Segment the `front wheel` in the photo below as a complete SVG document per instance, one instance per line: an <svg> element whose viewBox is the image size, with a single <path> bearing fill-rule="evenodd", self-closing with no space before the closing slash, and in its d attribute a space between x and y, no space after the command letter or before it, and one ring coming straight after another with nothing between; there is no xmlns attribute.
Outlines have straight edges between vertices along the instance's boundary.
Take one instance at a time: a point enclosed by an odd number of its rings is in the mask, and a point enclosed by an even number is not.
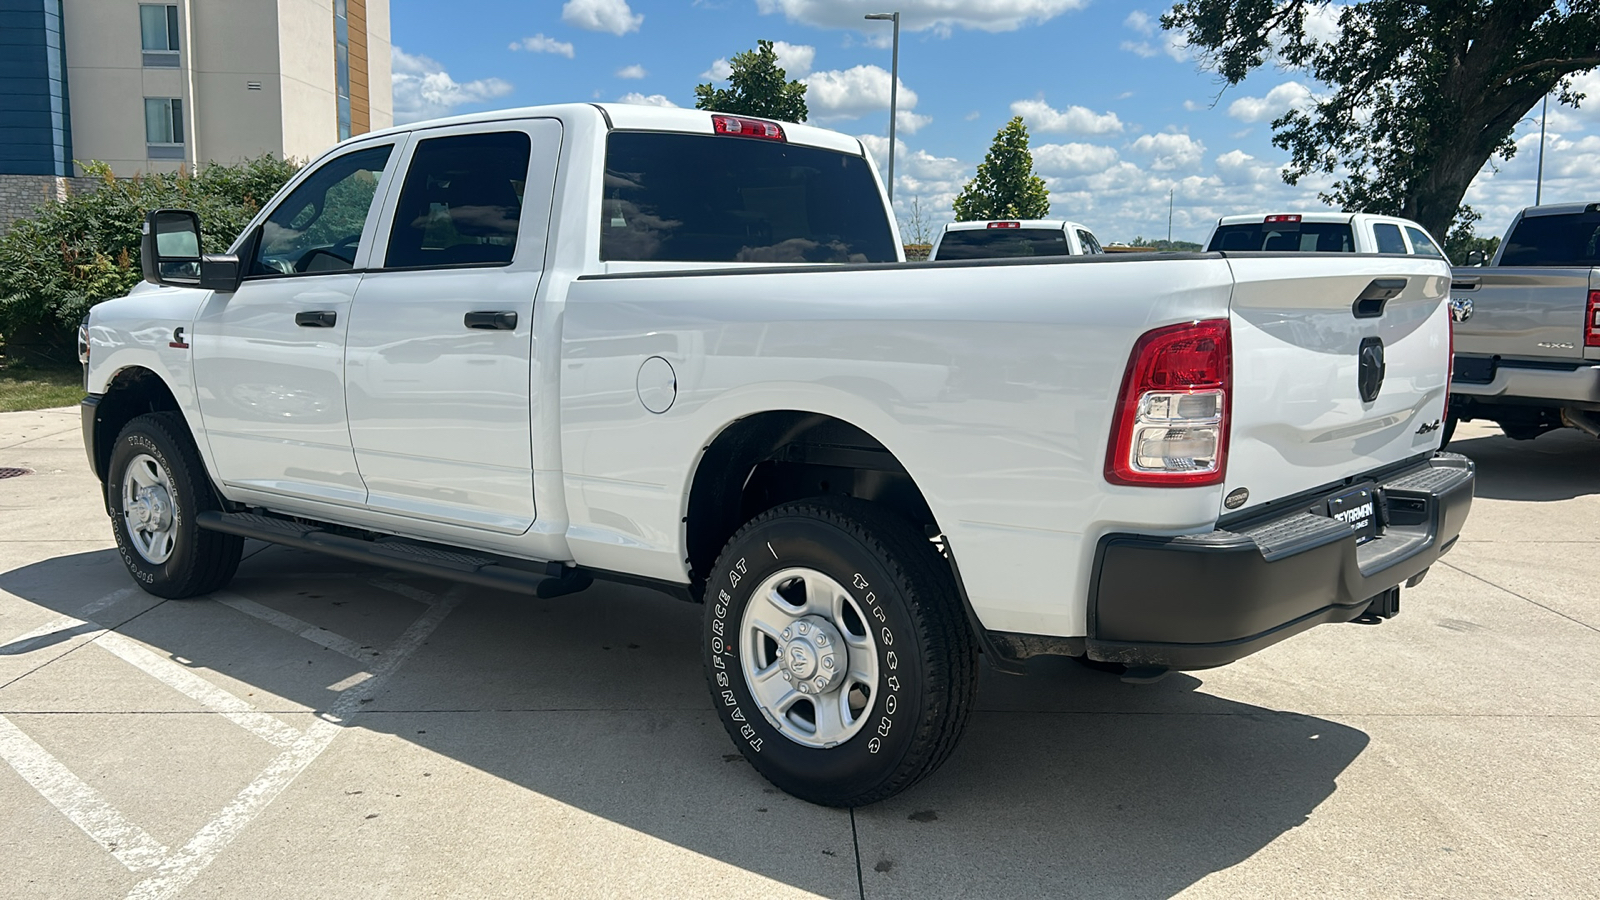
<svg viewBox="0 0 1600 900"><path fill-rule="evenodd" d="M127 424L117 438L110 457L106 495L118 550L128 570L144 591L168 599L184 598L212 592L224 586L235 574L242 554L243 538L200 529L195 519L199 512L219 508L205 471L181 413L159 412L138 416Z"/></svg>
<svg viewBox="0 0 1600 900"><path fill-rule="evenodd" d="M804 800L830 806L861 806L890 797L932 773L953 752L976 694L977 644L964 616L949 568L930 542L899 516L864 502L829 498L784 504L756 517L732 538L711 572L706 596L705 667L714 703L723 724L748 761L774 785Z"/></svg>

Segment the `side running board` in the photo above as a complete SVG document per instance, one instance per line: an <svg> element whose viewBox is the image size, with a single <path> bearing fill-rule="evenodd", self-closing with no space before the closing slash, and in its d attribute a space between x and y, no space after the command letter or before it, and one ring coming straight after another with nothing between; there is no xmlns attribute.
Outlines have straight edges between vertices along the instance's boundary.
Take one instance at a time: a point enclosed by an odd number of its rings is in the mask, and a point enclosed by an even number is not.
<svg viewBox="0 0 1600 900"><path fill-rule="evenodd" d="M227 513L207 511L196 516L200 528L326 554L349 560L461 582L487 588L533 595L546 599L582 592L593 583L595 573L553 561L544 565L543 571L522 567L539 563L388 537L365 539L337 533L309 523L253 513Z"/></svg>

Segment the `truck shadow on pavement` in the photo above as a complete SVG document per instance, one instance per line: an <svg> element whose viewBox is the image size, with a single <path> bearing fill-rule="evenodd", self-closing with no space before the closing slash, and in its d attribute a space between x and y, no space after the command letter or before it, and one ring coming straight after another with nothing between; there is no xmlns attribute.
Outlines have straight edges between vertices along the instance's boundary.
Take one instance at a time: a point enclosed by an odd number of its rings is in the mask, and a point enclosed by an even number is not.
<svg viewBox="0 0 1600 900"><path fill-rule="evenodd" d="M1454 440L1447 450L1469 456L1477 465L1476 496L1489 499L1538 502L1564 500L1600 493L1600 440L1574 429L1560 429L1530 441L1514 441L1498 433Z"/></svg>
<svg viewBox="0 0 1600 900"><path fill-rule="evenodd" d="M331 864L381 809L392 837L361 843L364 860L348 886L359 891L361 872L473 865L455 853L418 861L427 846L457 846L466 834L491 854L526 854L528 872L563 871L563 885L586 884L596 893L651 893L638 867L669 865L674 894L704 895L730 883L713 865L672 860L652 838L803 890L834 896L1037 896L1168 897L1253 855L1307 819L1336 789L1336 779L1369 744L1364 732L1314 717L1278 712L1205 694L1197 677L1178 673L1155 685L1134 686L1061 660L1035 660L1026 679L987 672L964 742L940 772L898 798L853 813L811 806L774 790L744 761L713 715L702 678L698 639L701 609L642 589L600 585L574 597L543 601L448 585L279 548L253 554L219 600L163 601L134 593L95 619L231 691L244 684L264 711L325 710L362 664L239 611L237 597L330 630L364 646L383 648L428 608L415 598L462 590L460 603L254 828L289 857ZM0 589L66 615L131 584L113 550L54 558L0 574ZM72 666L81 638L0 646L0 654L38 654L40 665ZM161 766L226 766L228 760L205 756L147 762ZM525 896L542 891L538 882L499 886Z"/></svg>

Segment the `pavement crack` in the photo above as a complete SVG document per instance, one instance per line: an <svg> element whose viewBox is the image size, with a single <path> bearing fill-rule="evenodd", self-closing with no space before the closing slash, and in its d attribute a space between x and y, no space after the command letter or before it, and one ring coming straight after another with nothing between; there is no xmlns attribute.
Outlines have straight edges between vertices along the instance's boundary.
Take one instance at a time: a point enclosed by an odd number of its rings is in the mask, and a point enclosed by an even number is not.
<svg viewBox="0 0 1600 900"><path fill-rule="evenodd" d="M858 889L860 900L865 900L864 879L862 870L861 853L856 820L856 810L850 807L849 811L855 857L856 870L858 883Z"/></svg>
<svg viewBox="0 0 1600 900"><path fill-rule="evenodd" d="M1600 633L1600 629L1595 626L1574 617L1493 582L1476 574L1441 560L1440 563L1451 569L1518 598L1590 630Z"/></svg>

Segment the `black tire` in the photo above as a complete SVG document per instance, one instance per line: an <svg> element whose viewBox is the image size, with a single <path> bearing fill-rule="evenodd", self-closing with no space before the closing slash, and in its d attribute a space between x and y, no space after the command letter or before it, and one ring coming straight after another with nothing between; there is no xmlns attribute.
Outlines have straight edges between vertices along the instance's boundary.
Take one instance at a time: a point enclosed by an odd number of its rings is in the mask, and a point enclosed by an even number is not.
<svg viewBox="0 0 1600 900"><path fill-rule="evenodd" d="M196 522L197 513L221 508L181 413L159 412L137 416L124 427L112 449L107 477L106 498L118 550L130 574L144 591L163 598L180 599L209 593L226 585L236 573L242 554L243 538L201 529ZM167 480L172 534L170 554L158 563L143 556L131 536L123 489L131 465L143 455L152 458Z"/></svg>
<svg viewBox="0 0 1600 900"><path fill-rule="evenodd" d="M888 798L930 775L949 757L963 731L977 691L978 652L947 562L912 525L893 513L859 500L824 498L784 504L755 517L729 541L711 573L707 588L704 639L705 671L716 711L733 741L756 770L782 790L812 803L840 807L862 806ZM791 568L818 571L840 585L866 617L865 624L853 613L848 616L850 633L871 635L878 683L866 708L857 715L860 730L830 748L808 746L780 732L757 704L743 668L740 635L752 597L763 581Z"/></svg>

